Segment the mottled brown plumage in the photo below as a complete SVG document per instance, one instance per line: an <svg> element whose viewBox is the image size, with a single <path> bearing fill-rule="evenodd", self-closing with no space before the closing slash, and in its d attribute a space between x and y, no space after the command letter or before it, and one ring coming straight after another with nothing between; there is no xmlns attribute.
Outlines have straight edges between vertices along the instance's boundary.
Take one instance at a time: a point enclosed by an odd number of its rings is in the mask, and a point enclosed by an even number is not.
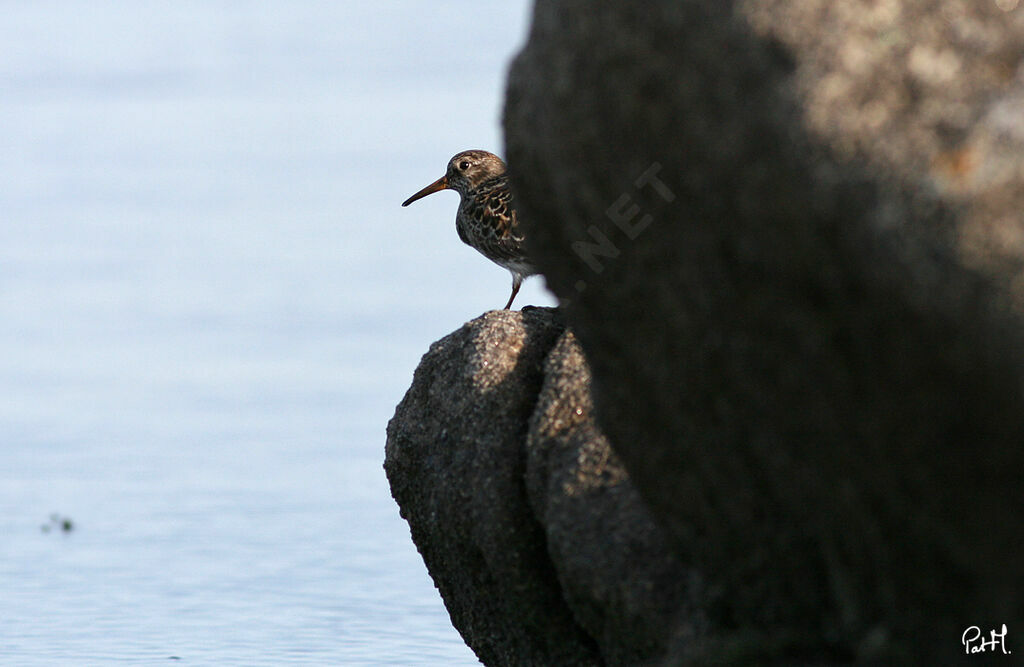
<svg viewBox="0 0 1024 667"><path fill-rule="evenodd" d="M419 191L401 205L406 206L423 197L444 189L452 189L460 194L461 200L456 216L456 228L461 240L494 262L510 271L513 277L513 289L505 309L510 308L524 278L537 272L527 258L503 162L494 154L480 150L469 150L457 154L449 161L445 176Z"/></svg>

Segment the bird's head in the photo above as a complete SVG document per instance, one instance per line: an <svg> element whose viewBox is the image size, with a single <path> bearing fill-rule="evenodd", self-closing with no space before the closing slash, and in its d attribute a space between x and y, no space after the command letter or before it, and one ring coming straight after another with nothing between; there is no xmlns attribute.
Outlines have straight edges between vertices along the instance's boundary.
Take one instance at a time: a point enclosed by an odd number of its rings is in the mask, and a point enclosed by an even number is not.
<svg viewBox="0 0 1024 667"><path fill-rule="evenodd" d="M504 173L506 168L504 162L497 156L484 150L467 150L459 153L452 157L447 166L446 173L443 177L419 191L404 202L401 206L406 206L419 199L435 192L445 189L452 189L464 195L471 191L487 180Z"/></svg>

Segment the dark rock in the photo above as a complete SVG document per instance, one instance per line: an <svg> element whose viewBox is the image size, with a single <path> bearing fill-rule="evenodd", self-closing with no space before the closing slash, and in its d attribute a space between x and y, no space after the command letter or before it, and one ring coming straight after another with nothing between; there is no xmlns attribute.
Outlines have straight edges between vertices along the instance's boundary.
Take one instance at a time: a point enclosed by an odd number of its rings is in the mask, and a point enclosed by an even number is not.
<svg viewBox="0 0 1024 667"><path fill-rule="evenodd" d="M487 665L541 664L549 660L579 665L597 664L595 645L577 626L559 594L556 577L546 553L543 531L530 512L523 481L527 427L541 386L543 361L564 327L544 311L532 311L521 317L505 311L468 325L432 345L415 374L413 383L389 424L385 467L394 497L448 609L453 623L480 659Z"/></svg>
<svg viewBox="0 0 1024 667"><path fill-rule="evenodd" d="M590 394L590 375L583 354L571 332L564 333L546 360L544 384L530 423L526 480L532 507L545 532L547 548L558 575L562 593L580 625L597 641L603 660L609 664L634 665L662 657L667 647L682 636L695 638L704 631L702 610L695 606L700 583L695 573L676 557L630 482L625 470L595 422Z"/></svg>
<svg viewBox="0 0 1024 667"><path fill-rule="evenodd" d="M1024 251L1024 67L1024 12L1002 12L992 2L823 2L657 0L645 3L537 0L531 35L510 73L505 122L508 162L530 249L591 364L597 418L642 496L669 531L679 562L695 565L707 584L697 607L707 613L708 639L677 644L677 661L905 659L933 662L954 660L967 625L1024 627L1024 561L1020 560L1024 461L1024 370L1019 319ZM592 633L598 623L578 615Z"/></svg>
<svg viewBox="0 0 1024 667"><path fill-rule="evenodd" d="M660 658L684 633L701 633L701 613L690 605L700 582L670 551L665 538L630 485L627 475L594 423L588 388L589 375L581 352L554 310L529 308L522 312L492 311L433 345L417 369L413 384L389 425L385 467L394 496L456 627L481 660L488 665L633 665Z"/></svg>

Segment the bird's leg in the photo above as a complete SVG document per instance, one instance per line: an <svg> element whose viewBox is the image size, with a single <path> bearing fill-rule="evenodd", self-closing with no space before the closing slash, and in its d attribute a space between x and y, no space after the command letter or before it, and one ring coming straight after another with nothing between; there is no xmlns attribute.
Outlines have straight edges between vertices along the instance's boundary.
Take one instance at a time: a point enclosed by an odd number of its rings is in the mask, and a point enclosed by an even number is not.
<svg viewBox="0 0 1024 667"><path fill-rule="evenodd" d="M512 292L510 297L507 303L504 308L504 310L509 310L521 286L523 279L521 275L517 273L513 273L513 281Z"/></svg>

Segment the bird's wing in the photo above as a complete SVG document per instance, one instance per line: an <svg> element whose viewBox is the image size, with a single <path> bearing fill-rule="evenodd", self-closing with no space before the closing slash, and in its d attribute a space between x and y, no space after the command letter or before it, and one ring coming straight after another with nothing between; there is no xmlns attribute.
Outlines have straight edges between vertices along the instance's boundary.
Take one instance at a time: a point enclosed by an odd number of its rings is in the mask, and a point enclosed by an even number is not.
<svg viewBox="0 0 1024 667"><path fill-rule="evenodd" d="M513 204L513 199L505 177L501 176L483 183L474 194L469 212L477 229L479 238L486 247L486 254L496 260L517 261L524 261L523 237L519 229L517 214Z"/></svg>

